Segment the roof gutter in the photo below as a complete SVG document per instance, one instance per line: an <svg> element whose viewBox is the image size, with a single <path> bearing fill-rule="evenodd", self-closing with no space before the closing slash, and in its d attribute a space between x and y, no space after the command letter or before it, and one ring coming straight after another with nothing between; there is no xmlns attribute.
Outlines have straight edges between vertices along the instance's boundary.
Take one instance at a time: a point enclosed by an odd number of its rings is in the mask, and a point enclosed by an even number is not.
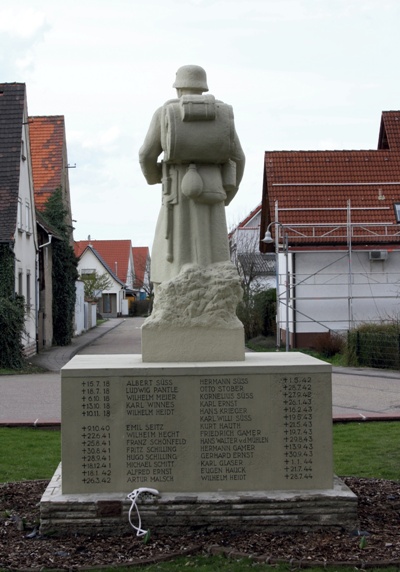
<svg viewBox="0 0 400 572"><path fill-rule="evenodd" d="M381 186L400 185L400 182L328 182L324 183L272 183L272 187L300 187L298 186L307 187L318 187L325 186L323 187L340 186L375 186L379 185Z"/></svg>

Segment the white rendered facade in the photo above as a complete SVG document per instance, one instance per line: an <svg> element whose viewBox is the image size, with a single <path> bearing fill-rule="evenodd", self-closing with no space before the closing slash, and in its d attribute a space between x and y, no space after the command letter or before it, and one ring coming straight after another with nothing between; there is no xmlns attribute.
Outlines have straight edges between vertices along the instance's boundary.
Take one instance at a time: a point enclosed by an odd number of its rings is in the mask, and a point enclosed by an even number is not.
<svg viewBox="0 0 400 572"><path fill-rule="evenodd" d="M21 152L17 218L16 225L14 250L15 256L15 290L17 294L24 296L25 302L25 326L22 341L24 352L27 356L32 355L36 352L37 314L37 299L38 295L37 286L37 242L35 213L28 130L28 117L25 108L21 137Z"/></svg>
<svg viewBox="0 0 400 572"><path fill-rule="evenodd" d="M78 271L81 276L85 274L90 274L95 272L99 275L107 274L111 282L111 286L106 290L101 293L102 304L100 302L100 312L103 316L112 317L126 313L123 301L125 298L125 289L124 285L121 281L117 280L114 274L110 273L108 269L104 266L98 257L96 256L91 248L87 248L79 259L78 266Z"/></svg>

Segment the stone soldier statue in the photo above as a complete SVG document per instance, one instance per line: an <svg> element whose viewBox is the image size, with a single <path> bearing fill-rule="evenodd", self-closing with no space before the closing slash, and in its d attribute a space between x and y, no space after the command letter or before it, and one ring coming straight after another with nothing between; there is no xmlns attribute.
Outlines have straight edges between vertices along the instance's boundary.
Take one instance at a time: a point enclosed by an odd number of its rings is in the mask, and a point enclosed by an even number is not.
<svg viewBox="0 0 400 572"><path fill-rule="evenodd" d="M208 92L206 73L200 66L187 65L178 69L174 86L177 91L178 98L169 100L155 112L145 140L139 154L141 168L149 185L162 183L162 207L158 219L152 253L151 278L156 287L160 284L177 276L185 265L192 264L203 267L229 260L229 253L225 209L237 192L244 171L245 159L235 128L232 107L203 92Z"/></svg>

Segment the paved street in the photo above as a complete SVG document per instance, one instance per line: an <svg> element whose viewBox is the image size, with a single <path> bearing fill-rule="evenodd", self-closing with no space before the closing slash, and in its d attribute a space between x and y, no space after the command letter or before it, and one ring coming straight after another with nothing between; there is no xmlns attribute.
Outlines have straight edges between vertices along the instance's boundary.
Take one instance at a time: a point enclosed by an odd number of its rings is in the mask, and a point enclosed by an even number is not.
<svg viewBox="0 0 400 572"><path fill-rule="evenodd" d="M74 339L72 345L62 348L53 348L32 358L33 362L49 370L44 374L0 376L0 424L25 424L29 425L56 424L60 422L61 403L60 388L60 368L64 365L76 354L96 355L141 353L141 326L144 320L140 318L119 318L109 320L105 323ZM334 368L333 377L333 418L337 420L400 419L400 372L392 372L377 370L349 368Z"/></svg>
<svg viewBox="0 0 400 572"><path fill-rule="evenodd" d="M334 368L332 389L333 397L333 412L335 416L345 417L359 415L360 419L374 417L400 417L400 372L390 372L379 370L366 369Z"/></svg>

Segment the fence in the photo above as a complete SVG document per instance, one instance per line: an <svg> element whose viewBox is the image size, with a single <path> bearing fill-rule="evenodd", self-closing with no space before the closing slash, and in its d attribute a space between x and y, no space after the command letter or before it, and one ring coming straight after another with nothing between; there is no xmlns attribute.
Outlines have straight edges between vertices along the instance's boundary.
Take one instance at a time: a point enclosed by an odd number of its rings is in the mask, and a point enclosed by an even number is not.
<svg viewBox="0 0 400 572"><path fill-rule="evenodd" d="M365 331L361 329L350 331L348 334L348 343L347 347L348 357L348 365L376 368L400 370L400 329L398 325L381 326L375 326L373 331Z"/></svg>

